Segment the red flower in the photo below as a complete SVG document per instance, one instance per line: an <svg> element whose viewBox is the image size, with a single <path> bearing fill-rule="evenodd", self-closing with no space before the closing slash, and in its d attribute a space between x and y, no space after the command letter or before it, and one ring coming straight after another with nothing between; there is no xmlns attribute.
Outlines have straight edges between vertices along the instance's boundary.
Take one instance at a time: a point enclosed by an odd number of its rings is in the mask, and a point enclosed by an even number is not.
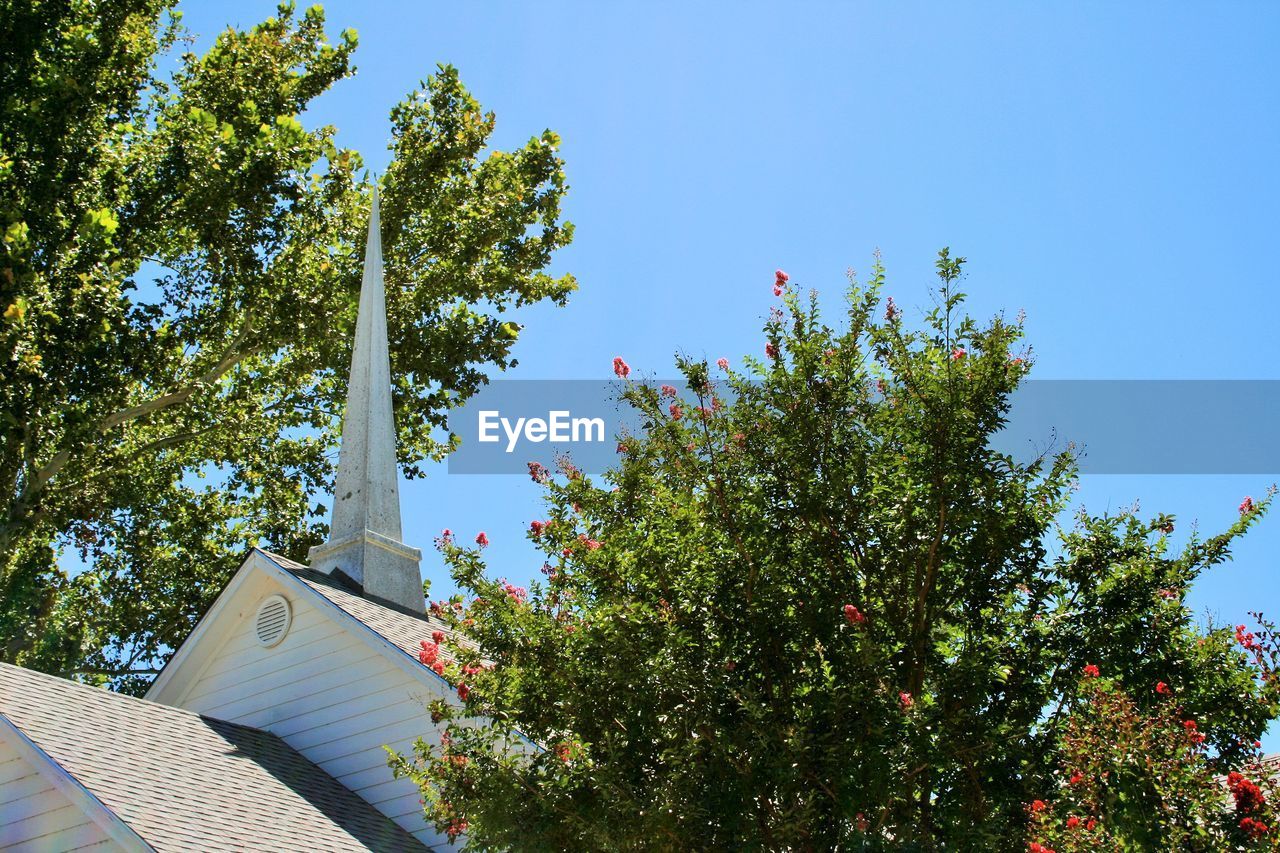
<svg viewBox="0 0 1280 853"><path fill-rule="evenodd" d="M558 759L564 763L568 763L571 756L571 746L567 743L561 742L555 746L555 753Z"/></svg>
<svg viewBox="0 0 1280 853"><path fill-rule="evenodd" d="M1080 820L1077 816L1073 815L1068 817L1066 823L1067 829L1076 829L1080 824Z"/></svg>
<svg viewBox="0 0 1280 853"><path fill-rule="evenodd" d="M1069 780L1069 784L1073 786L1079 784L1084 780L1084 775L1079 771L1075 771Z"/></svg>
<svg viewBox="0 0 1280 853"><path fill-rule="evenodd" d="M730 367L729 363L727 359L722 357L718 359L716 363L719 368L724 371L728 371Z"/></svg>
<svg viewBox="0 0 1280 853"><path fill-rule="evenodd" d="M1254 511L1255 505L1251 497L1246 496L1238 507L1239 511L1243 516Z"/></svg>
<svg viewBox="0 0 1280 853"><path fill-rule="evenodd" d="M425 665L429 666L435 663L438 657L439 648L438 643L430 643L422 640L419 655L420 662Z"/></svg>
<svg viewBox="0 0 1280 853"><path fill-rule="evenodd" d="M624 360L620 357L615 357L613 360L613 370L618 377L624 379L628 377L630 372L630 368Z"/></svg>
<svg viewBox="0 0 1280 853"><path fill-rule="evenodd" d="M481 531L477 536L475 540L477 544L482 548L486 547L489 543L489 539L484 531Z"/></svg>
<svg viewBox="0 0 1280 853"><path fill-rule="evenodd" d="M470 687L465 683L459 683L457 689L457 693L460 699L465 702L468 698L470 693Z"/></svg>
<svg viewBox="0 0 1280 853"><path fill-rule="evenodd" d="M1030 811L1033 813L1038 813L1044 811L1047 807L1047 802L1036 798L1030 805Z"/></svg>
<svg viewBox="0 0 1280 853"><path fill-rule="evenodd" d="M1087 677L1096 678L1100 676L1100 672L1097 666L1093 664L1089 664L1084 667L1083 672L1084 676Z"/></svg>
<svg viewBox="0 0 1280 853"><path fill-rule="evenodd" d="M1239 827L1251 836L1255 838L1259 837L1268 833L1269 827L1265 824L1250 817L1245 817L1240 820Z"/></svg>
<svg viewBox="0 0 1280 853"><path fill-rule="evenodd" d="M683 415L683 409L677 404L672 403L669 409L670 415L672 419L677 420L681 419Z"/></svg>
<svg viewBox="0 0 1280 853"><path fill-rule="evenodd" d="M953 361L957 361L963 359L967 354L966 350L962 347L957 347L952 351L951 357Z"/></svg>
<svg viewBox="0 0 1280 853"><path fill-rule="evenodd" d="M1164 695L1170 695L1171 691L1167 684L1160 680L1155 687L1155 692Z"/></svg>
<svg viewBox="0 0 1280 853"><path fill-rule="evenodd" d="M861 613L857 607L851 604L846 604L843 608L844 619L851 625L860 624L865 622L866 616Z"/></svg>
<svg viewBox="0 0 1280 853"><path fill-rule="evenodd" d="M1085 826L1086 830L1091 831L1095 828L1097 824L1097 820L1091 816L1086 822Z"/></svg>
<svg viewBox="0 0 1280 853"><path fill-rule="evenodd" d="M1228 787L1234 799L1237 812L1246 814L1255 813L1266 805L1265 797L1257 784L1235 771L1228 773L1227 781Z"/></svg>
<svg viewBox="0 0 1280 853"><path fill-rule="evenodd" d="M1246 651L1258 652L1262 650L1261 645L1257 642L1253 633L1246 631L1246 626L1239 624L1236 628L1236 639Z"/></svg>
<svg viewBox="0 0 1280 853"><path fill-rule="evenodd" d="M778 356L778 351L775 345L771 342L766 344L765 351L766 356L771 359L776 359Z"/></svg>
<svg viewBox="0 0 1280 853"><path fill-rule="evenodd" d="M869 823L862 811L856 814L855 823L857 829L861 832L866 832L869 827Z"/></svg>
<svg viewBox="0 0 1280 853"><path fill-rule="evenodd" d="M548 479L550 472L546 467L537 462L528 462L528 469L531 479L537 483L544 483Z"/></svg>
<svg viewBox="0 0 1280 853"><path fill-rule="evenodd" d="M541 536L544 531L548 526L546 522L535 520L530 523L530 533L536 538Z"/></svg>
<svg viewBox="0 0 1280 853"><path fill-rule="evenodd" d="M904 711L911 708L915 704L911 693L907 692L901 692L899 696L900 706Z"/></svg>
<svg viewBox="0 0 1280 853"><path fill-rule="evenodd" d="M663 384L660 389L660 395L673 398L677 396L677 389L669 384Z"/></svg>
<svg viewBox="0 0 1280 853"><path fill-rule="evenodd" d="M445 633L440 630L435 630L432 634L432 641L438 645L443 643L445 638Z"/></svg>
<svg viewBox="0 0 1280 853"><path fill-rule="evenodd" d="M431 665L432 670L438 675L443 676L445 668L445 664L441 661L437 660L436 662Z"/></svg>
<svg viewBox="0 0 1280 853"><path fill-rule="evenodd" d="M775 271L775 285L785 285L789 280L789 275L780 269Z"/></svg>

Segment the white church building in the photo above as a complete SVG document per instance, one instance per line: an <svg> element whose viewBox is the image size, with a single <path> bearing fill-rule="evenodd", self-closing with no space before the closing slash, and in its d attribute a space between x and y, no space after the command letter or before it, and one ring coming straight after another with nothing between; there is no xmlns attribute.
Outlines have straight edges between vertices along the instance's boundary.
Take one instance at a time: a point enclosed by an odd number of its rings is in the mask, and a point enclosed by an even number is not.
<svg viewBox="0 0 1280 853"><path fill-rule="evenodd" d="M450 684L418 661L419 643L447 627L425 614L418 551L402 543L377 199L374 195L329 542L312 550L310 568L255 548L141 700L0 663L0 851L395 851L445 850L453 846L426 823L417 786L391 774L386 748L407 754L416 740L438 737L426 707L435 699L458 702Z"/></svg>

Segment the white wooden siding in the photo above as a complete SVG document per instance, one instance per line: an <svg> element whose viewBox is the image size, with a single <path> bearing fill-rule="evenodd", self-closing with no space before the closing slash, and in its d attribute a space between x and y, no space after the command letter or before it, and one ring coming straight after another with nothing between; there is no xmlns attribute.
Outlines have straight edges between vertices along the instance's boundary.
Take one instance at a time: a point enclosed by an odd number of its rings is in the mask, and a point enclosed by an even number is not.
<svg viewBox="0 0 1280 853"><path fill-rule="evenodd" d="M120 849L88 816L56 789L40 771L17 751L14 744L0 737L0 851L7 853L50 853L54 851L111 851Z"/></svg>
<svg viewBox="0 0 1280 853"><path fill-rule="evenodd" d="M419 791L410 781L393 779L384 745L407 754L418 737L433 741L439 736L426 708L432 697L426 689L353 632L366 630L358 625L344 625L345 614L332 613L282 589L265 591L258 587L253 601L235 602L239 621L227 634L224 642L174 704L205 715L271 731L423 842L434 847L451 847L423 820ZM252 630L257 601L270 591L285 594L293 610L292 625L282 642L269 650L260 646Z"/></svg>

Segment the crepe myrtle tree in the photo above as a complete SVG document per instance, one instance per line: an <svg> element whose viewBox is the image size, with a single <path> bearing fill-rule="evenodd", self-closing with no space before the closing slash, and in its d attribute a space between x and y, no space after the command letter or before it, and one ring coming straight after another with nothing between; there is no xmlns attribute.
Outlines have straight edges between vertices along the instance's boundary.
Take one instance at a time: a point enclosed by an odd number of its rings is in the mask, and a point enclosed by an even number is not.
<svg viewBox="0 0 1280 853"><path fill-rule="evenodd" d="M1053 798L1076 712L1095 700L1080 680L1084 667L1097 667L1144 712L1160 708L1157 682L1177 685L1179 713L1196 720L1205 765L1223 773L1253 759L1252 745L1276 713L1275 682L1261 679L1229 629L1200 626L1183 605L1188 586L1203 571L1228 559L1230 544L1265 513L1270 499L1248 504L1228 531L1173 547L1173 516L1067 514L1077 468L1070 450L1022 462L992 448L991 436L1005 424L1010 395L1030 370L1019 322L967 318L958 289L963 261L944 250L936 261L941 286L922 323L914 326L886 293L879 260L865 284L851 278L842 328L825 326L815 295L801 295L779 271L760 351L741 367L680 358L684 389L637 381L621 357L613 365L643 425L618 443L619 465L598 479L564 461L556 473L531 463L530 476L546 491L546 514L527 533L546 555L541 579L526 589L488 574L480 547L444 535L439 543L464 594L431 607L470 639L466 646L424 636L423 660L455 685L460 702L437 702L431 712L445 736L391 762L419 785L434 825L478 849L1017 849L1030 841L1029 803Z"/></svg>
<svg viewBox="0 0 1280 853"><path fill-rule="evenodd" d="M290 3L256 27L218 32L204 54L192 53L172 1L118 0L108 3L0 0L0 488L0 660L140 691L219 591L247 547L260 543L300 559L324 534L325 506L315 500L331 479L355 315L371 187L358 153L335 145L335 127L305 125L302 115L314 99L351 74L357 36L349 29L331 44L319 6L299 14ZM552 253L573 235L559 213L566 182L556 134L548 130L509 152L488 147L495 121L466 90L454 68L444 66L390 111L392 165L381 175L383 236L393 379L402 467L411 476L452 444L438 438L448 408L475 393L489 368L509 368L519 329L508 310L541 301L564 304L575 280L546 273Z"/></svg>
<svg viewBox="0 0 1280 853"><path fill-rule="evenodd" d="M1245 760L1231 762L1231 770L1210 749L1201 721L1182 702L1183 685L1163 681L1126 688L1095 665L1086 665L1081 674L1080 700L1061 735L1055 789L1044 799L1034 799L1027 807L1031 828L1028 848L1031 853L1079 853L1096 850L1162 850L1203 851L1280 849L1276 807L1280 786L1273 767L1262 760L1259 741L1241 745ZM1243 625L1237 626L1237 641L1264 682L1274 681L1278 652L1272 625L1257 636ZM1153 701L1135 702L1134 690L1151 695Z"/></svg>

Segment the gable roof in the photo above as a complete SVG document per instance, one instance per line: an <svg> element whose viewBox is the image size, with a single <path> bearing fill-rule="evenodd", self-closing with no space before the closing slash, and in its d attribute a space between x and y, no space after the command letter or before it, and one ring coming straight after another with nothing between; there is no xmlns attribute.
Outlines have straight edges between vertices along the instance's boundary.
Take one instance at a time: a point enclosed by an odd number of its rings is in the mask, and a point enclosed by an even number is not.
<svg viewBox="0 0 1280 853"><path fill-rule="evenodd" d="M261 551L270 561L301 580L336 606L362 623L417 661L421 642L429 638L434 631L442 631L454 642L460 640L444 622L425 614L412 614L369 600L350 590L328 575L271 552Z"/></svg>
<svg viewBox="0 0 1280 853"><path fill-rule="evenodd" d="M273 849L282 850L349 851L355 849L410 851L429 849L281 740L270 733L0 663L0 714L156 851Z"/></svg>

